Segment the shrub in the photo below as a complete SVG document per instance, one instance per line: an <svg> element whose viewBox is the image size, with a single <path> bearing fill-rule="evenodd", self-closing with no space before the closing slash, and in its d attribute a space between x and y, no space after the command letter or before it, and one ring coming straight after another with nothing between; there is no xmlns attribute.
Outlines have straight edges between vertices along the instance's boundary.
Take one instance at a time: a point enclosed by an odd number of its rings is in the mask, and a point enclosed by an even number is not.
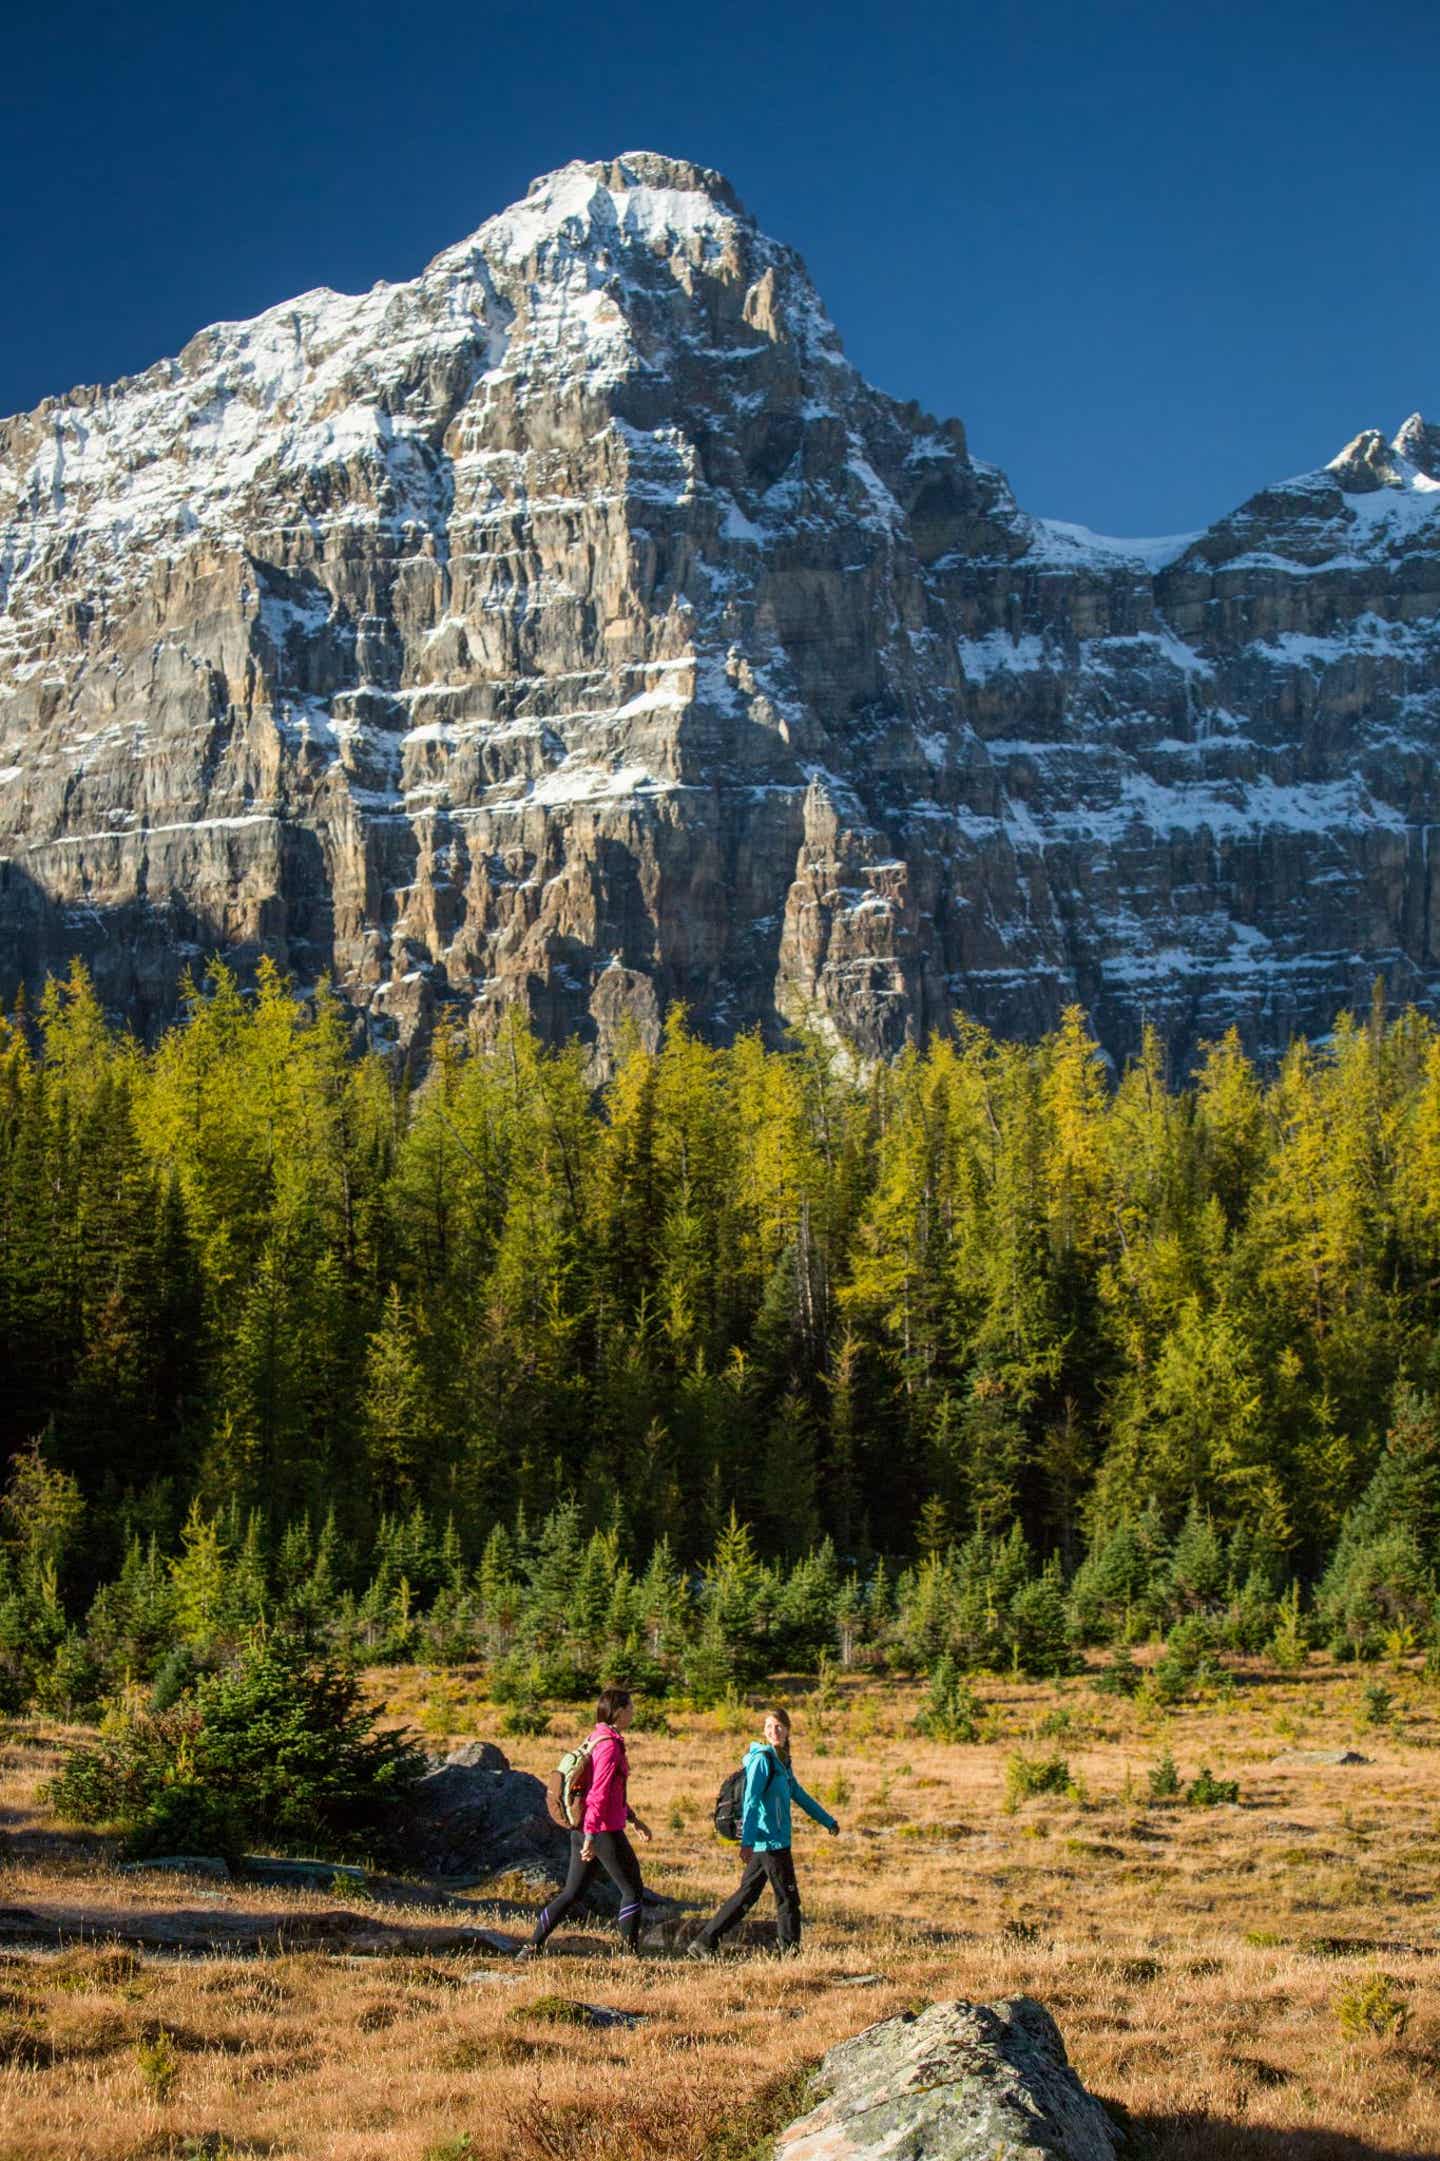
<svg viewBox="0 0 1440 2161"><path fill-rule="evenodd" d="M1300 1610L1300 1585L1294 1580L1288 1593L1281 1599L1277 1612L1277 1625L1266 1648L1266 1654L1272 1664L1283 1670L1296 1670L1305 1664L1309 1646L1309 1632Z"/></svg>
<svg viewBox="0 0 1440 2161"><path fill-rule="evenodd" d="M1143 1672L1132 1656L1128 1646L1121 1644L1116 1648L1107 1664L1094 1676L1092 1684L1096 1691L1104 1695L1128 1698L1136 1695L1144 1678Z"/></svg>
<svg viewBox="0 0 1440 2161"><path fill-rule="evenodd" d="M51 1785L50 1796L61 1813L83 1824L115 1823L122 1829L131 1852L194 1851L232 1853L260 1841L351 1849L371 1844L381 1835L388 1806L421 1774L424 1756L408 1735L375 1731L375 1714L363 1701L356 1676L327 1658L316 1657L290 1638L255 1640L166 1712L153 1713L132 1693L106 1719L99 1742L76 1750Z"/></svg>
<svg viewBox="0 0 1440 2161"><path fill-rule="evenodd" d="M535 1737L548 1732L550 1713L542 1703L532 1701L513 1704L504 1714L500 1722L500 1730L507 1736Z"/></svg>
<svg viewBox="0 0 1440 2161"><path fill-rule="evenodd" d="M1231 1599L1223 1624L1223 1638L1227 1647L1244 1654L1254 1655L1262 1652L1275 1633L1280 1610L1271 1588L1268 1572L1254 1567Z"/></svg>
<svg viewBox="0 0 1440 2161"><path fill-rule="evenodd" d="M842 1694L835 1660L826 1652L821 1652L817 1664L816 1683L809 1696L809 1705L822 1719L840 1709L842 1702Z"/></svg>
<svg viewBox="0 0 1440 2161"><path fill-rule="evenodd" d="M1239 1796L1238 1782L1219 1780L1214 1777L1208 1765L1204 1765L1185 1791L1185 1804L1195 1807L1208 1807L1237 1803Z"/></svg>
<svg viewBox="0 0 1440 2161"><path fill-rule="evenodd" d="M188 1692L194 1688L205 1668L193 1647L187 1644L177 1644L168 1652L156 1673L150 1693L150 1710L157 1712L169 1710Z"/></svg>
<svg viewBox="0 0 1440 2161"><path fill-rule="evenodd" d="M647 1692L634 1696L631 1729L637 1733L645 1733L667 1738L672 1735L673 1730L663 1702L654 1695Z"/></svg>
<svg viewBox="0 0 1440 2161"><path fill-rule="evenodd" d="M137 2041L135 2053L142 2080L147 2090L156 2101L162 2103L169 2097L178 2078L180 2065L178 2052L169 2034L162 2028L152 2036Z"/></svg>
<svg viewBox="0 0 1440 2161"><path fill-rule="evenodd" d="M1065 1601L1057 1575L1048 1570L1018 1590L1011 1602L1011 1621L1013 1633L1013 1658L1016 1669L1034 1679L1066 1676L1075 1670L1076 1660L1071 1640Z"/></svg>
<svg viewBox="0 0 1440 2161"><path fill-rule="evenodd" d="M1007 1808L1013 1810L1023 1801L1040 1795L1069 1795L1074 1788L1067 1760L1057 1754L1040 1757L1031 1757L1018 1750L1007 1758L1005 1770L1005 1795Z"/></svg>
<svg viewBox="0 0 1440 2161"><path fill-rule="evenodd" d="M686 1692L697 1707L704 1709L719 1705L731 1695L737 1684L736 1664L729 1646L719 1631L712 1627L706 1629L686 1653L683 1664L683 1679Z"/></svg>
<svg viewBox="0 0 1440 2161"><path fill-rule="evenodd" d="M1167 1747L1158 1762L1149 1770L1148 1781L1150 1795L1153 1800L1161 1801L1172 1799L1179 1793L1181 1782L1171 1751Z"/></svg>
<svg viewBox="0 0 1440 2161"><path fill-rule="evenodd" d="M947 1656L941 1659L932 1671L927 1702L915 1719L917 1729L932 1739L952 1743L973 1743L979 1739L983 1720L983 1707L976 1693L960 1672L953 1659Z"/></svg>
<svg viewBox="0 0 1440 2161"><path fill-rule="evenodd" d="M1409 2020L1409 2005L1389 1976L1376 1972L1339 1993L1333 2000L1333 2007L1342 2035L1351 2041L1371 2036L1403 2035Z"/></svg>
<svg viewBox="0 0 1440 2161"><path fill-rule="evenodd" d="M497 1664L490 1675L489 1692L491 1699L497 1703L532 1707L545 1699L573 1701L595 1693L599 1685L593 1671L570 1659L558 1656L511 1657Z"/></svg>
<svg viewBox="0 0 1440 2161"><path fill-rule="evenodd" d="M1368 1725L1381 1726L1391 1723L1394 1712L1395 1700L1393 1692L1381 1682L1374 1682L1367 1685L1364 1691L1364 1720Z"/></svg>
<svg viewBox="0 0 1440 2161"><path fill-rule="evenodd" d="M1348 1520L1317 1594L1317 1607L1325 1621L1337 1656L1347 1654L1362 1658L1378 1655L1384 1635L1408 1623L1419 1633L1432 1619L1436 1588L1433 1568L1423 1540L1404 1522L1383 1524L1371 1515L1367 1525L1363 1506Z"/></svg>
<svg viewBox="0 0 1440 2161"><path fill-rule="evenodd" d="M36 1675L31 1701L36 1709L65 1720L79 1719L95 1715L104 1691L103 1674L84 1637L72 1629L57 1646L51 1663Z"/></svg>
<svg viewBox="0 0 1440 2161"><path fill-rule="evenodd" d="M1151 1685L1160 1703L1174 1703L1197 1688L1215 1682L1221 1675L1215 1652L1214 1630L1202 1615L1191 1615L1177 1623L1171 1632L1162 1655L1151 1675Z"/></svg>

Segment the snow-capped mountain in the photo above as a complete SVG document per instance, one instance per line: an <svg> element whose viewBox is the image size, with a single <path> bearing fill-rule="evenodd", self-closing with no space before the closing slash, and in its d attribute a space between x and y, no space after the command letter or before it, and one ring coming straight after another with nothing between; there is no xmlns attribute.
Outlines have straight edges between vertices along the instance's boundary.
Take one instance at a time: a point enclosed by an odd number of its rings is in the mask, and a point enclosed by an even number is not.
<svg viewBox="0 0 1440 2161"><path fill-rule="evenodd" d="M963 428L882 396L852 369L797 256L761 234L719 175L648 152L563 168L410 281L351 298L323 292L196 336L177 359L0 424L0 991L84 953L108 1002L147 1022L171 1009L180 972L212 951L277 954L303 985L331 972L379 1038L414 1036L448 1003L485 1031L518 999L550 1036L580 1030L604 1053L627 1018L649 1031L677 997L712 1034L809 1014L869 1053L893 1048L967 1010L1006 1032L1035 1031L1079 999L1120 1054L1148 1016L1182 1049L1236 1020L1262 1048L1327 1024L1380 973L1400 998L1440 991L1440 893L1429 842L1440 813L1440 431L1413 417L1392 442L1366 432L1323 469L1264 491L1204 534L1128 543L1024 514L998 470L969 456Z"/></svg>

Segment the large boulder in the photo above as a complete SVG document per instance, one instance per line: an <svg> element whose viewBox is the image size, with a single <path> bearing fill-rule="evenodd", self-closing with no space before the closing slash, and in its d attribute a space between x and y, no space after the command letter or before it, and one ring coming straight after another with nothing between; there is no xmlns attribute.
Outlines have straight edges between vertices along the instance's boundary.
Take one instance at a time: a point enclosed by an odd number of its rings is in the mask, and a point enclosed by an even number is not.
<svg viewBox="0 0 1440 2161"><path fill-rule="evenodd" d="M1114 2161L1120 2141L1103 2106L1087 2092L1070 2066L1058 2027L1042 2005L1023 1997L984 2006L956 2000L882 2021L834 2048L823 2059L811 2091L821 2096L818 2105L779 2134L774 2161L912 2161L1087 2161Z"/></svg>
<svg viewBox="0 0 1440 2161"><path fill-rule="evenodd" d="M397 1838L411 1869L434 1877L471 1882L515 1872L538 1885L563 1882L569 1858L569 1837L548 1816L544 1784L537 1776L514 1769L501 1749L490 1742L470 1742L437 1760L407 1796Z"/></svg>

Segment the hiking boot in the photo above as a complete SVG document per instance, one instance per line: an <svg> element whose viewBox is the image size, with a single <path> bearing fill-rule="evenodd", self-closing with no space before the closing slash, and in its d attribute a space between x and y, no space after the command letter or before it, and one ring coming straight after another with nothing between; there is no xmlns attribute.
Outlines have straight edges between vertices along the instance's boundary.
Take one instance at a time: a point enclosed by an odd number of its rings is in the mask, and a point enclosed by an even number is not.
<svg viewBox="0 0 1440 2161"><path fill-rule="evenodd" d="M717 1954L714 1946L701 1938L697 1938L689 1944L684 1953L685 1959L699 1963L707 1963L716 1960Z"/></svg>
<svg viewBox="0 0 1440 2161"><path fill-rule="evenodd" d="M517 1962L532 1961L542 1958L548 1954L545 1944L531 1941L521 1945L515 1954Z"/></svg>

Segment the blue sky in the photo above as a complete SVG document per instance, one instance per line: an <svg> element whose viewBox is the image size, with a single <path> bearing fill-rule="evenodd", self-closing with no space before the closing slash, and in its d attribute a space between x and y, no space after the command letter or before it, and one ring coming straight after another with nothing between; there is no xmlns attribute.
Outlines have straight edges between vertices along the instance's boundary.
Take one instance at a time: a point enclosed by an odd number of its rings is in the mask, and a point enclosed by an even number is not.
<svg viewBox="0 0 1440 2161"><path fill-rule="evenodd" d="M407 275L568 158L655 147L722 168L767 229L800 248L855 360L883 388L966 421L973 450L1005 467L1026 507L1119 533L1152 534L1203 525L1261 484L1322 462L1363 425L1393 430L1413 408L1440 419L1440 127L1440 9L1433 0L1215 0L1178 21L1152 0L870 5L740 4L657 13L562 4L424 10L333 0L211 8L55 0L8 23L0 88L0 413L149 364L213 319L244 316L318 283L348 290Z"/></svg>

